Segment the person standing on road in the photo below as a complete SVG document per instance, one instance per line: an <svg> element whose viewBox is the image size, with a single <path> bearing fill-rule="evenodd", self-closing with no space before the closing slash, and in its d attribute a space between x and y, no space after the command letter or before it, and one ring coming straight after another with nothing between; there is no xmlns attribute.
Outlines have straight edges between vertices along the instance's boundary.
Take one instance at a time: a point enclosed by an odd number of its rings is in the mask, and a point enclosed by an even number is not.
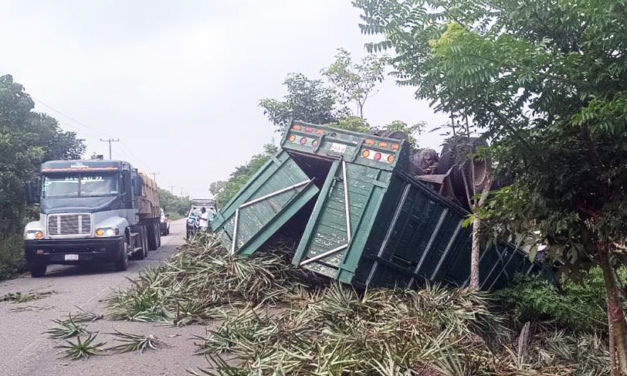
<svg viewBox="0 0 627 376"><path fill-rule="evenodd" d="M205 207L201 207L201 211L199 218L198 216L199 226L202 231L207 231L209 223L209 217Z"/></svg>

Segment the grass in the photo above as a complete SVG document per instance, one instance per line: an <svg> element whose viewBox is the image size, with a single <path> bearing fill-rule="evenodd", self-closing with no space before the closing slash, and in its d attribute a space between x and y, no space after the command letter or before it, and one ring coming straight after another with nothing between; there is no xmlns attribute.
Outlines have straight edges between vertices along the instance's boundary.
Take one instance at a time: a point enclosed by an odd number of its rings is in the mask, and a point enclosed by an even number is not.
<svg viewBox="0 0 627 376"><path fill-rule="evenodd" d="M143 321L165 321L178 325L204 323L211 319L223 317L225 309L236 309L252 305L267 304L271 305L288 300L290 295L300 289L305 288L306 280L317 280L314 276L291 266L287 259L287 247L283 245L277 246L272 253L261 253L259 257L249 258L229 257L214 236L203 234L198 234L194 243L185 245L175 256L162 266L144 271L133 283L131 288L117 292L108 300L112 318L120 320Z"/></svg>
<svg viewBox="0 0 627 376"><path fill-rule="evenodd" d="M12 234L4 237L0 235L0 280L8 279L14 276L18 273L26 270L26 263L23 255L24 251L23 248L23 240L21 234Z"/></svg>
<svg viewBox="0 0 627 376"><path fill-rule="evenodd" d="M64 320L52 320L57 326L50 329L45 332L50 338L61 339L65 339L87 333L86 327L79 324L77 322L72 316L73 315L69 315L68 319Z"/></svg>
<svg viewBox="0 0 627 376"><path fill-rule="evenodd" d="M107 349L119 353L130 352L134 351L141 354L148 349L157 350L162 344L159 339L152 335L145 335L121 332L116 330L115 333L109 333L114 336L119 343L118 345L111 347Z"/></svg>
<svg viewBox="0 0 627 376"><path fill-rule="evenodd" d="M0 297L0 302L10 302L18 304L19 303L23 303L41 299L56 293L55 291L44 291L46 292L41 292L21 293L23 292L8 293Z"/></svg>
<svg viewBox="0 0 627 376"><path fill-rule="evenodd" d="M231 257L212 235L202 235L183 247L177 255L162 267L142 273L129 289L117 292L109 302L113 314L117 319L148 321L163 320L178 325L216 321L220 324L206 335L194 337L198 354L207 357L211 370L198 369L188 372L198 375L421 375L429 376L457 375L608 375L607 338L601 334L576 332L550 323L536 322L531 325L529 339L519 345L519 329L514 312L505 310L488 294L430 285L418 291L399 289L376 289L360 291L344 285L322 283L315 277L291 266L287 254L290 248L282 244L248 258Z"/></svg>
<svg viewBox="0 0 627 376"><path fill-rule="evenodd" d="M87 338L81 338L81 336L77 336L75 341L65 339L65 343L56 347L62 349L65 357L74 360L85 359L98 354L102 351L104 344L103 342L96 343L95 341L98 334L88 333Z"/></svg>

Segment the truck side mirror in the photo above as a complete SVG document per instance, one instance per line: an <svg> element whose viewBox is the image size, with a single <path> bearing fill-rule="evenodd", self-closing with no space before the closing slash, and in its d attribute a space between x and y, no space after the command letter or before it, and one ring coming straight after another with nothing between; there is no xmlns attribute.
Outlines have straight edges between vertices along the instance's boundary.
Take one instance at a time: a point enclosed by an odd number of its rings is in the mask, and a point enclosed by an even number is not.
<svg viewBox="0 0 627 376"><path fill-rule="evenodd" d="M40 178L35 178L32 180L27 182L25 188L26 197L26 201L27 205L32 205L40 202L41 186L41 182Z"/></svg>

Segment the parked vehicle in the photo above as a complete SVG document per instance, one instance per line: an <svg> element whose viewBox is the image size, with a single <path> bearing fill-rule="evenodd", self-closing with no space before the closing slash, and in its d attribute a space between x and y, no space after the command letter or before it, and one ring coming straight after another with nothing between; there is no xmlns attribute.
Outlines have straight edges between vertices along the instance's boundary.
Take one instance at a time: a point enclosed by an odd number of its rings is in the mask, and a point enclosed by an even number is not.
<svg viewBox="0 0 627 376"><path fill-rule="evenodd" d="M142 260L150 251L160 247L160 211L157 187L153 180L124 161L80 160L47 161L41 165L41 182L31 182L28 187L30 202L40 201L40 220L26 224L24 235L24 251L33 277L44 276L48 264L77 264L93 262L113 262L117 270L127 270L129 255Z"/></svg>
<svg viewBox="0 0 627 376"><path fill-rule="evenodd" d="M232 254L250 255L256 251L273 235L279 231L302 235L292 260L295 265L355 286L402 286L413 287L426 282L437 282L466 287L469 281L471 237L472 230L461 225L468 213L456 200L450 181L451 172L426 175L419 180L410 172L409 144L402 140L374 135L362 134L295 121L282 139L282 150L265 165L231 200L218 214L213 223L213 230L217 232L221 241ZM527 259L525 253L508 243L496 243L481 251L480 272L483 290L504 287L517 272L528 273L537 267Z"/></svg>
<svg viewBox="0 0 627 376"><path fill-rule="evenodd" d="M198 220L201 213L203 207L209 214L209 226L215 215L216 211L216 204L214 199L191 199L191 207L188 213L186 223L186 238L189 239L194 233L200 229L200 224Z"/></svg>
<svg viewBox="0 0 627 376"><path fill-rule="evenodd" d="M163 209L160 209L160 230L161 236L165 236L169 235L170 229L170 224L168 216L164 213Z"/></svg>

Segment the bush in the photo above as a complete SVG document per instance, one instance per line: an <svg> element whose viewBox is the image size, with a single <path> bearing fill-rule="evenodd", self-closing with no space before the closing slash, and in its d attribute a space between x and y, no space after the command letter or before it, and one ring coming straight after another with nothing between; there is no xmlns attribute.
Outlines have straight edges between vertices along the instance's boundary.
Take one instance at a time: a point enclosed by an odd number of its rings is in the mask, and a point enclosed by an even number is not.
<svg viewBox="0 0 627 376"><path fill-rule="evenodd" d="M26 269L26 265L23 254L23 249L22 236L17 234L11 235L4 238L0 238L0 280L8 279L17 273Z"/></svg>
<svg viewBox="0 0 627 376"><path fill-rule="evenodd" d="M526 277L518 279L512 287L499 291L496 296L509 307L513 309L515 319L521 322L530 321L534 322L543 321L550 321L561 327L576 331L593 332L607 332L607 319L605 307L605 288L602 273L599 268L594 268L584 279L578 282L568 281L563 287L561 291L554 285L540 277ZM622 270L619 274L625 274L626 270Z"/></svg>

